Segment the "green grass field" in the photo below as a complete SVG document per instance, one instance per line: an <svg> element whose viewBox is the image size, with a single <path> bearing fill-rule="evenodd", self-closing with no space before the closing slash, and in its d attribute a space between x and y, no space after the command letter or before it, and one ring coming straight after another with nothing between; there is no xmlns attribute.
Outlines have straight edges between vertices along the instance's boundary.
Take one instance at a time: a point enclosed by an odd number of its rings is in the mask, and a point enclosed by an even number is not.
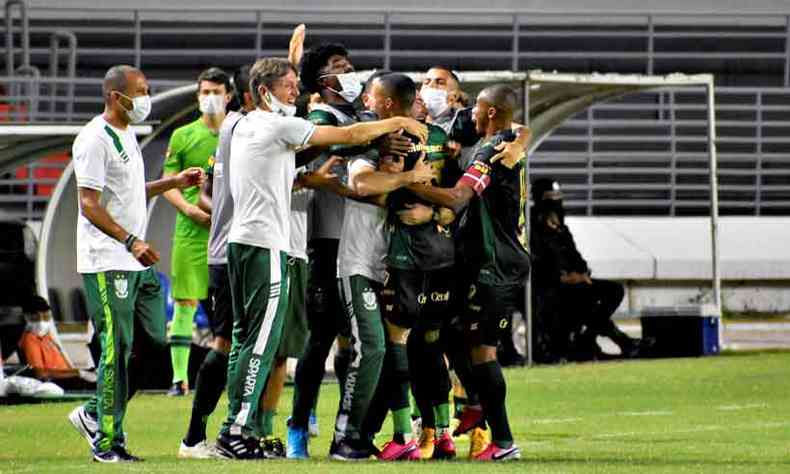
<svg viewBox="0 0 790 474"><path fill-rule="evenodd" d="M756 472L790 473L790 353L771 353L730 355L699 359L683 359L586 364L507 371L509 409L514 435L524 454L520 462L484 467L499 472ZM280 461L276 462L180 461L174 456L186 427L191 399L170 399L163 395L143 395L131 402L126 424L132 452L147 459L143 464L118 466L96 465L90 461L86 443L73 430L65 417L75 404L48 404L0 407L0 473L162 472L218 473L267 472L382 472L471 472L480 465L466 461L405 463L382 465L374 461L351 465L326 460L338 386L324 385L319 408L321 436L311 442L312 460L308 462ZM226 404L223 399L219 412L212 417L210 429L214 433ZM287 388L281 413L289 413L292 391ZM277 417L277 429L284 434L285 415ZM459 439L459 453L466 455L469 444Z"/></svg>

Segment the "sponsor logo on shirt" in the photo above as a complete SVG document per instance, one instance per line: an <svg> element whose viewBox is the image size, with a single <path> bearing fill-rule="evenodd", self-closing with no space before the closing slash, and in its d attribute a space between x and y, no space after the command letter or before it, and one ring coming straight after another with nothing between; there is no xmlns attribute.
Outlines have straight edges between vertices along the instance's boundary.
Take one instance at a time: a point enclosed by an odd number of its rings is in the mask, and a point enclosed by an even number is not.
<svg viewBox="0 0 790 474"><path fill-rule="evenodd" d="M416 144L411 144L413 145L409 148L409 152L418 152L433 153L437 153L442 152L444 148L443 144L438 145Z"/></svg>
<svg viewBox="0 0 790 474"><path fill-rule="evenodd" d="M424 293L420 293L417 298L417 300L418 304L423 305L427 302L427 298L425 294Z"/></svg>
<svg viewBox="0 0 790 474"><path fill-rule="evenodd" d="M445 291L447 292L435 292L431 293L431 301L436 302L445 302L449 301L450 297L450 291Z"/></svg>

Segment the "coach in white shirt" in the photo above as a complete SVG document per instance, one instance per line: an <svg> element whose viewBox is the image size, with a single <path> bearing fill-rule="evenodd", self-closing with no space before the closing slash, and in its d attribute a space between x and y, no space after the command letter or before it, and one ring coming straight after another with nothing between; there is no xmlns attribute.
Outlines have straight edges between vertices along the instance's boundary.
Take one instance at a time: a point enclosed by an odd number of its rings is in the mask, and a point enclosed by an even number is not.
<svg viewBox="0 0 790 474"><path fill-rule="evenodd" d="M78 134L72 149L74 170L78 189L80 213L77 224L77 271L83 276L87 307L101 344L96 397L71 413L70 420L91 445L94 460L101 462L127 462L141 460L127 452L122 423L127 403L128 365L132 344L135 309L141 287L149 284L148 280L157 278L153 269L147 268L159 261L159 253L149 244L143 240L147 216L146 199L170 189L199 185L206 178L200 168L188 168L177 175L146 183L142 155L134 132L129 125L145 120L151 109L148 84L142 72L134 67L121 65L110 68L106 73L103 84L104 112L91 120ZM138 303L138 311L150 320L143 323L165 325L164 307L154 305L141 311Z"/></svg>
<svg viewBox="0 0 790 474"><path fill-rule="evenodd" d="M295 150L306 145L365 144L382 135L403 129L425 139L428 130L413 119L401 117L375 122L359 123L346 127L318 126L300 118L293 117L296 108L294 104L299 91L295 69L287 59L265 58L257 61L250 72L250 89L257 108L238 122L231 141L230 188L235 208L229 236L228 260L233 302L234 319L233 340L228 379L229 413L217 441L217 448L226 456L239 459L258 458L262 456L255 428L260 415L259 402L278 346L288 299L287 254L290 249L290 221L292 184L295 176Z"/></svg>

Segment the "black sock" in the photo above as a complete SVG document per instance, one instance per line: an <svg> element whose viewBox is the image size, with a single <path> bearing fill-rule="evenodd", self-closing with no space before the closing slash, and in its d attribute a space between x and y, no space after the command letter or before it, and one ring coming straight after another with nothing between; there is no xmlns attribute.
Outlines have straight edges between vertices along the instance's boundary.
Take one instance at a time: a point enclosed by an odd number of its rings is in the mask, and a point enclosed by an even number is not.
<svg viewBox="0 0 790 474"><path fill-rule="evenodd" d="M212 350L206 356L198 372L190 421L187 434L184 441L188 446L192 446L206 439L206 427L207 419L214 410L225 388L227 380L228 354Z"/></svg>
<svg viewBox="0 0 790 474"><path fill-rule="evenodd" d="M484 413L492 432L492 441L501 448L508 448L514 443L508 420L505 403L506 393L506 384L498 361L491 361L482 364L471 366L478 389L478 394Z"/></svg>

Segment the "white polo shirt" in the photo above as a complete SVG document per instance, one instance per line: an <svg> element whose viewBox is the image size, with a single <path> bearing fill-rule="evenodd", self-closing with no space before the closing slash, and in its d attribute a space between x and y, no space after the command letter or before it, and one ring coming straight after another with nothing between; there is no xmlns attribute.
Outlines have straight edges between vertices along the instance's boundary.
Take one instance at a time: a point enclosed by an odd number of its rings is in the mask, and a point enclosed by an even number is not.
<svg viewBox="0 0 790 474"><path fill-rule="evenodd" d="M100 202L115 222L127 231L143 239L147 220L146 193L144 163L137 139L130 126L124 130L113 127L100 115L95 117L80 131L73 144L72 150L74 171L78 188L86 188L101 191ZM77 272L82 273L94 273L114 270L119 271L140 271L145 269L126 249L124 244L107 235L95 226L80 212L77 223Z"/></svg>
<svg viewBox="0 0 790 474"><path fill-rule="evenodd" d="M316 129L315 125L301 118L287 117L257 109L240 120L233 134L231 142L230 178L229 183L234 205L234 213L229 234L229 242L249 245L287 253L291 251L290 234L291 195L295 169L295 152L297 148L306 144Z"/></svg>

